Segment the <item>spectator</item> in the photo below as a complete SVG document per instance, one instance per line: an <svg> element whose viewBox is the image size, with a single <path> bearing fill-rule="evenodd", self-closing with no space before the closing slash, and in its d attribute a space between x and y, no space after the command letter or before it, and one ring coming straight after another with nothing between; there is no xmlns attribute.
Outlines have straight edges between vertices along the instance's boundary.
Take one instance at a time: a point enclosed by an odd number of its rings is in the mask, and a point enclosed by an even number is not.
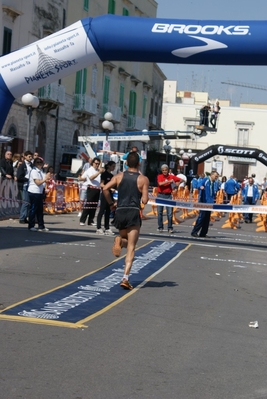
<svg viewBox="0 0 267 399"><path fill-rule="evenodd" d="M199 176L197 175L196 175L192 178L190 186L190 191L192 194L194 190L198 188L198 180Z"/></svg>
<svg viewBox="0 0 267 399"><path fill-rule="evenodd" d="M223 203L226 204L227 204L227 194L225 192L225 184L227 180L227 178L228 177L224 176L222 178L220 189L222 190L223 196Z"/></svg>
<svg viewBox="0 0 267 399"><path fill-rule="evenodd" d="M114 235L113 231L110 229L109 222L111 210L110 211L110 206L107 202L103 192L100 195L100 207L97 218L97 228L96 233L99 234ZM105 170L101 175L101 181L100 185L102 189L109 182L110 182L113 177L112 173L116 167L116 163L113 161L109 161L105 166ZM104 231L101 227L101 220L103 216L104 214ZM110 196L113 201L113 195L114 189L110 189Z"/></svg>
<svg viewBox="0 0 267 399"><path fill-rule="evenodd" d="M14 174L14 180L17 180L17 171L19 166L22 162L21 161L21 155L19 153L15 153L12 158Z"/></svg>
<svg viewBox="0 0 267 399"><path fill-rule="evenodd" d="M198 203L209 203L213 204L215 199L216 194L215 187L215 180L218 179L218 173L214 170L210 175L202 180L202 184L199 188L199 196ZM210 217L211 211L205 211L201 210L195 225L191 233L191 237L198 237L209 238L208 234L207 236L210 221ZM199 236L198 234L199 231Z"/></svg>
<svg viewBox="0 0 267 399"><path fill-rule="evenodd" d="M213 128L215 129L216 127L217 118L218 118L220 111L219 101L217 100L213 107L211 114L210 122Z"/></svg>
<svg viewBox="0 0 267 399"><path fill-rule="evenodd" d="M30 151L26 151L24 154L24 160L19 167L17 171L17 181L18 187L22 201L20 212L19 223L23 224L28 223L28 219L30 207L30 202L28 190L29 180L29 176L31 171L33 167L32 160L33 155Z"/></svg>
<svg viewBox="0 0 267 399"><path fill-rule="evenodd" d="M7 179L11 180L14 179L14 171L12 157L12 152L8 150L8 151L5 152L5 156L3 160L2 158L0 162L0 166L1 174L3 179Z"/></svg>
<svg viewBox="0 0 267 399"><path fill-rule="evenodd" d="M112 161L116 163L115 168L113 173L114 175L120 172L120 158L116 151L115 151L111 154L110 159Z"/></svg>
<svg viewBox="0 0 267 399"><path fill-rule="evenodd" d="M240 185L239 184L233 175L231 175L229 179L225 182L224 190L227 196L228 203L231 200L232 196L236 195L240 189Z"/></svg>
<svg viewBox="0 0 267 399"><path fill-rule="evenodd" d="M187 182L187 177L185 176L186 175L180 172L182 171L178 170L177 169L178 174L177 175L178 178L182 180L179 186L179 187L183 187L184 188Z"/></svg>
<svg viewBox="0 0 267 399"><path fill-rule="evenodd" d="M261 197L259 198L262 198L263 194L265 191L267 187L267 183L266 178L265 176L261 184Z"/></svg>
<svg viewBox="0 0 267 399"><path fill-rule="evenodd" d="M157 179L158 187L158 198L167 200L172 198L172 190L178 186L183 181L176 176L169 174L169 169L168 165L164 164L161 167L161 171L162 173L158 175ZM168 231L171 235L173 232L172 221L173 211L172 207L167 206L166 208L168 224ZM164 206L158 206L158 231L161 232L163 231L163 212Z"/></svg>
<svg viewBox="0 0 267 399"><path fill-rule="evenodd" d="M98 203L100 194L100 183L101 173L105 172L101 165L101 161L99 157L95 157L92 162L91 167L85 172L84 172L82 176L78 178L78 180L87 182L87 191L86 189L87 201L86 206L83 210L80 219L80 226L84 226L88 215L88 225L92 225L95 226L96 224L94 221L94 219Z"/></svg>
<svg viewBox="0 0 267 399"><path fill-rule="evenodd" d="M245 205L255 205L257 201L259 198L259 194L258 185L254 183L254 181L252 177L251 177L247 180L249 181L247 185L245 185L242 191L243 200ZM252 223L253 215L252 213L248 213L244 214L245 223Z"/></svg>
<svg viewBox="0 0 267 399"><path fill-rule="evenodd" d="M45 175L43 171L44 163L43 159L38 157L34 159L33 168L30 172L29 177L29 184L28 189L30 201L29 222L28 227L30 231L48 231L44 224L43 203L45 184L51 179L50 172ZM37 219L38 225L38 230L35 226L35 219Z"/></svg>
<svg viewBox="0 0 267 399"><path fill-rule="evenodd" d="M138 151L138 148L135 146L133 146L130 151L123 155L121 159L123 160L127 160L127 158L130 152L137 152L139 156L139 163L141 166L142 160L142 158ZM125 163L124 167L127 171L128 167L127 164Z"/></svg>
<svg viewBox="0 0 267 399"><path fill-rule="evenodd" d="M208 126L209 122L209 117L210 105L208 104L204 106L200 109L200 125Z"/></svg>

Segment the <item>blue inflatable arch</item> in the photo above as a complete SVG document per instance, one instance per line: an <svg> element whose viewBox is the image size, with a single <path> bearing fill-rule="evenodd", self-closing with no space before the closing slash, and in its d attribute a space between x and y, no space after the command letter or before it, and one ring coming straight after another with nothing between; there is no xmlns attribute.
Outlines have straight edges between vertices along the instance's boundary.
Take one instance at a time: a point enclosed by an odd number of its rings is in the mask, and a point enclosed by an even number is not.
<svg viewBox="0 0 267 399"><path fill-rule="evenodd" d="M102 61L126 61L197 64L234 65L267 65L267 21L218 21L208 20L204 21L142 18L110 15L104 15L99 17L83 19L60 31L1 58L0 63L0 128L1 130L14 99L93 64Z"/></svg>

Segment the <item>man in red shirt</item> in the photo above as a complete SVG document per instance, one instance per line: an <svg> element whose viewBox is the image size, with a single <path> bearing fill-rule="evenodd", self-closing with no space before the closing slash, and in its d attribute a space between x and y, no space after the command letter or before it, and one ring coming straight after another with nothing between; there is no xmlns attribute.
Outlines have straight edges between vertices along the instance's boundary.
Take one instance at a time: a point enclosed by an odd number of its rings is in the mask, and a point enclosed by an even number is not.
<svg viewBox="0 0 267 399"><path fill-rule="evenodd" d="M158 175L157 179L158 187L158 198L167 199L172 199L172 193L173 189L178 187L177 186L184 181L176 176L169 173L169 169L168 165L164 164L161 167L162 173ZM173 233L172 221L173 211L172 207L167 206L166 209L168 224L168 229L169 235ZM158 206L158 231L161 232L163 231L163 212L164 206Z"/></svg>

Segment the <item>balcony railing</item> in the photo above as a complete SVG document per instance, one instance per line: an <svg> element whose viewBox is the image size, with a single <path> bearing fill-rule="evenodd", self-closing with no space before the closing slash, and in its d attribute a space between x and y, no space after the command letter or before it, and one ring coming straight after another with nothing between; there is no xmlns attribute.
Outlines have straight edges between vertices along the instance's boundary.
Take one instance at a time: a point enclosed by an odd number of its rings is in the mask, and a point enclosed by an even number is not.
<svg viewBox="0 0 267 399"><path fill-rule="evenodd" d="M104 118L105 113L110 112L112 113L113 117L113 122L119 122L121 121L121 117L122 113L121 112L121 108L116 106L111 106L108 104L102 104L101 109L101 117Z"/></svg>
<svg viewBox="0 0 267 399"><path fill-rule="evenodd" d="M40 100L63 104L65 103L65 87L56 83L51 83L38 89L38 96Z"/></svg>
<svg viewBox="0 0 267 399"><path fill-rule="evenodd" d="M79 112L86 113L94 115L98 114L97 113L97 101L96 99L85 94L74 94L74 101L73 110Z"/></svg>
<svg viewBox="0 0 267 399"><path fill-rule="evenodd" d="M137 116L133 116L129 115L128 118L127 122L127 126L129 129L133 129L136 130L141 131L144 129L146 129L146 119Z"/></svg>

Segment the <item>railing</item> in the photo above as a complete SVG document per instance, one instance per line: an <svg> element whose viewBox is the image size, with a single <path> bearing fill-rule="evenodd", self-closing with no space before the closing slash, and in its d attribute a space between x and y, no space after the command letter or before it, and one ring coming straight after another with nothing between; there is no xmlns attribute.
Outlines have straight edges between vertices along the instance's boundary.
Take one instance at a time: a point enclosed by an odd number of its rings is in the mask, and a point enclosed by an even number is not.
<svg viewBox="0 0 267 399"><path fill-rule="evenodd" d="M74 94L74 101L73 110L75 111L84 112L89 114L96 115L97 113L97 101L96 99L85 94Z"/></svg>
<svg viewBox="0 0 267 399"><path fill-rule="evenodd" d="M65 102L65 86L60 85L56 83L51 83L38 89L38 96L40 100L45 100L57 103L64 104Z"/></svg>
<svg viewBox="0 0 267 399"><path fill-rule="evenodd" d="M127 123L127 127L131 129L134 129L140 131L144 129L146 129L146 120L143 118L137 116L133 116L129 115L128 118Z"/></svg>

